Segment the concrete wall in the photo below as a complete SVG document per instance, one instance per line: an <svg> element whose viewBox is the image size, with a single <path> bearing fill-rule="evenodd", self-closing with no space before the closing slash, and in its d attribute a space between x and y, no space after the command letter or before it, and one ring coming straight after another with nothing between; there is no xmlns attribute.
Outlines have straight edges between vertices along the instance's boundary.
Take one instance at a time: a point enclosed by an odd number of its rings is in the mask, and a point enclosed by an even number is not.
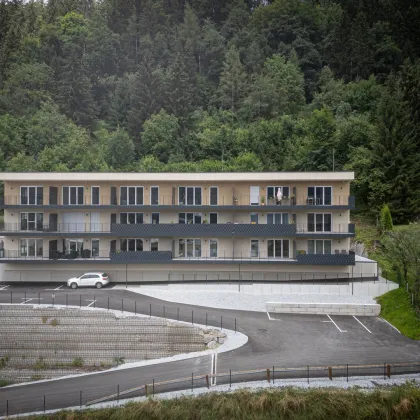
<svg viewBox="0 0 420 420"><path fill-rule="evenodd" d="M273 302L266 302L266 308L267 312L272 313L314 314L343 315L366 316L379 316L381 308L379 304L356 304L334 303L295 303Z"/></svg>

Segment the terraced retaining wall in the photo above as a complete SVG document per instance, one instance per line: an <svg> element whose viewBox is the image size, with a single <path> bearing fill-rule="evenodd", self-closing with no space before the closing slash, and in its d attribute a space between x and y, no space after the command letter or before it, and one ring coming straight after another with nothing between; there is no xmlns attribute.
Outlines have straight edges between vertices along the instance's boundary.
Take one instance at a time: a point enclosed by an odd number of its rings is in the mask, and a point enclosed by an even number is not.
<svg viewBox="0 0 420 420"><path fill-rule="evenodd" d="M379 304L360 304L354 303L350 304L342 303L309 303L277 302L266 302L266 308L267 312L280 313L309 314L347 315L368 316L378 316L381 308Z"/></svg>

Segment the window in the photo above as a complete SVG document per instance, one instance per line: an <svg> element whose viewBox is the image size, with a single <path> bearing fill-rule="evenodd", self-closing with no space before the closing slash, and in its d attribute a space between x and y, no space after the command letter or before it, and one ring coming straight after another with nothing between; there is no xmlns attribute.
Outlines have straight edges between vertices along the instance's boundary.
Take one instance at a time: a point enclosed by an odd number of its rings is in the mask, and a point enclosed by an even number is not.
<svg viewBox="0 0 420 420"><path fill-rule="evenodd" d="M259 255L259 240L251 240L251 257L258 257Z"/></svg>
<svg viewBox="0 0 420 420"><path fill-rule="evenodd" d="M210 258L217 258L218 256L218 241L215 239L210 239Z"/></svg>
<svg viewBox="0 0 420 420"><path fill-rule="evenodd" d="M70 186L68 187L63 187L63 205L83 205L84 203L84 187Z"/></svg>
<svg viewBox="0 0 420 420"><path fill-rule="evenodd" d="M258 213L251 213L250 216L250 220L251 224L258 224Z"/></svg>
<svg viewBox="0 0 420 420"><path fill-rule="evenodd" d="M22 186L24 187L20 187L20 204L23 205L42 205L43 203L43 187L41 186Z"/></svg>
<svg viewBox="0 0 420 420"><path fill-rule="evenodd" d="M267 189L267 200L275 200L276 203L278 203L279 191L280 189L281 197L284 198L289 198L290 196L290 189L289 187L281 186L268 186Z"/></svg>
<svg viewBox="0 0 420 420"><path fill-rule="evenodd" d="M21 223L20 230L24 231L28 230L33 231L37 230L38 231L42 231L43 229L43 213L21 213Z"/></svg>
<svg viewBox="0 0 420 420"><path fill-rule="evenodd" d="M210 205L218 205L218 187L210 187Z"/></svg>
<svg viewBox="0 0 420 420"><path fill-rule="evenodd" d="M289 258L289 240L267 240L267 255L270 259L270 257L283 258Z"/></svg>
<svg viewBox="0 0 420 420"><path fill-rule="evenodd" d="M92 239L91 244L92 250L92 257L96 257L99 256L99 245L100 243L99 239Z"/></svg>
<svg viewBox="0 0 420 420"><path fill-rule="evenodd" d="M120 223L123 224L143 224L143 213L120 213Z"/></svg>
<svg viewBox="0 0 420 420"><path fill-rule="evenodd" d="M153 213L152 212L151 217L152 224L159 224L160 216L160 214L158 213Z"/></svg>
<svg viewBox="0 0 420 420"><path fill-rule="evenodd" d="M259 186L250 186L250 205L259 205Z"/></svg>
<svg viewBox="0 0 420 420"><path fill-rule="evenodd" d="M332 245L331 240L308 240L308 254L331 254Z"/></svg>
<svg viewBox="0 0 420 420"><path fill-rule="evenodd" d="M179 187L179 192L178 201L179 205L201 205L202 203L202 188L200 187Z"/></svg>
<svg viewBox="0 0 420 420"><path fill-rule="evenodd" d="M332 203L332 187L322 187L315 186L317 187L308 187L308 191L307 204L320 205L331 205Z"/></svg>
<svg viewBox="0 0 420 420"><path fill-rule="evenodd" d="M150 239L150 250L153 251L158 251L159 249L159 240L157 239Z"/></svg>
<svg viewBox="0 0 420 420"><path fill-rule="evenodd" d="M200 213L179 213L179 223L182 224L201 224L202 222L202 214Z"/></svg>
<svg viewBox="0 0 420 420"><path fill-rule="evenodd" d="M144 201L143 200L143 187L139 186L124 186L120 187L120 205L143 205Z"/></svg>
<svg viewBox="0 0 420 420"><path fill-rule="evenodd" d="M120 247L121 251L136 251L138 252L143 251L143 240L141 239L121 239L120 242Z"/></svg>
<svg viewBox="0 0 420 420"><path fill-rule="evenodd" d="M20 256L23 257L42 257L43 255L43 240L41 239L34 239L26 238L24 239L20 239Z"/></svg>
<svg viewBox="0 0 420 420"><path fill-rule="evenodd" d="M92 187L91 190L91 201L92 205L99 205L100 203L100 187Z"/></svg>
<svg viewBox="0 0 420 420"><path fill-rule="evenodd" d="M267 224L289 224L289 214L287 213L268 213L267 216Z"/></svg>
<svg viewBox="0 0 420 420"><path fill-rule="evenodd" d="M150 193L151 195L151 200L150 198L151 205L159 205L159 187L155 186L156 187L151 187Z"/></svg>
<svg viewBox="0 0 420 420"><path fill-rule="evenodd" d="M210 213L209 216L209 223L212 224L217 224L218 222L218 213Z"/></svg>
<svg viewBox="0 0 420 420"><path fill-rule="evenodd" d="M308 213L307 217L308 223L308 232L331 232L331 225L332 215L328 213Z"/></svg>
<svg viewBox="0 0 420 420"><path fill-rule="evenodd" d="M178 244L179 244L178 251L178 256L181 257L197 257L197 258L201 257L201 239L179 239Z"/></svg>

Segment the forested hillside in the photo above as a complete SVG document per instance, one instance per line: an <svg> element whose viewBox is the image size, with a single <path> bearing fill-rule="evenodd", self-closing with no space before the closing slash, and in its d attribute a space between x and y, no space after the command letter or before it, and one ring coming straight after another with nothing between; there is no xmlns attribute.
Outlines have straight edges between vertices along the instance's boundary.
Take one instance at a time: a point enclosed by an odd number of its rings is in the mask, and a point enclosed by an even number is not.
<svg viewBox="0 0 420 420"><path fill-rule="evenodd" d="M420 2L405 0L273 0L122 0L88 0L0 1L0 169L8 171L136 171L333 170L354 170L356 174L355 192L358 205L375 211L387 202L398 223L420 215Z"/></svg>

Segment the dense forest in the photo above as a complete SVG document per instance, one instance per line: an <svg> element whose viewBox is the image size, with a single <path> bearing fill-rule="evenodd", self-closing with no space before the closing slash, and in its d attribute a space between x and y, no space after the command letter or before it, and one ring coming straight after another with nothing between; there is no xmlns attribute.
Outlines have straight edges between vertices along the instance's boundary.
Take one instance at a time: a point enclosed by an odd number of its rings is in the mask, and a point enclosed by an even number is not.
<svg viewBox="0 0 420 420"><path fill-rule="evenodd" d="M420 209L420 2L406 0L189 0L54 0L42 1L0 0L0 169L6 171L218 171L355 170L357 178L354 187L358 207L375 212L385 203L389 204L395 221L402 222L419 218Z"/></svg>

